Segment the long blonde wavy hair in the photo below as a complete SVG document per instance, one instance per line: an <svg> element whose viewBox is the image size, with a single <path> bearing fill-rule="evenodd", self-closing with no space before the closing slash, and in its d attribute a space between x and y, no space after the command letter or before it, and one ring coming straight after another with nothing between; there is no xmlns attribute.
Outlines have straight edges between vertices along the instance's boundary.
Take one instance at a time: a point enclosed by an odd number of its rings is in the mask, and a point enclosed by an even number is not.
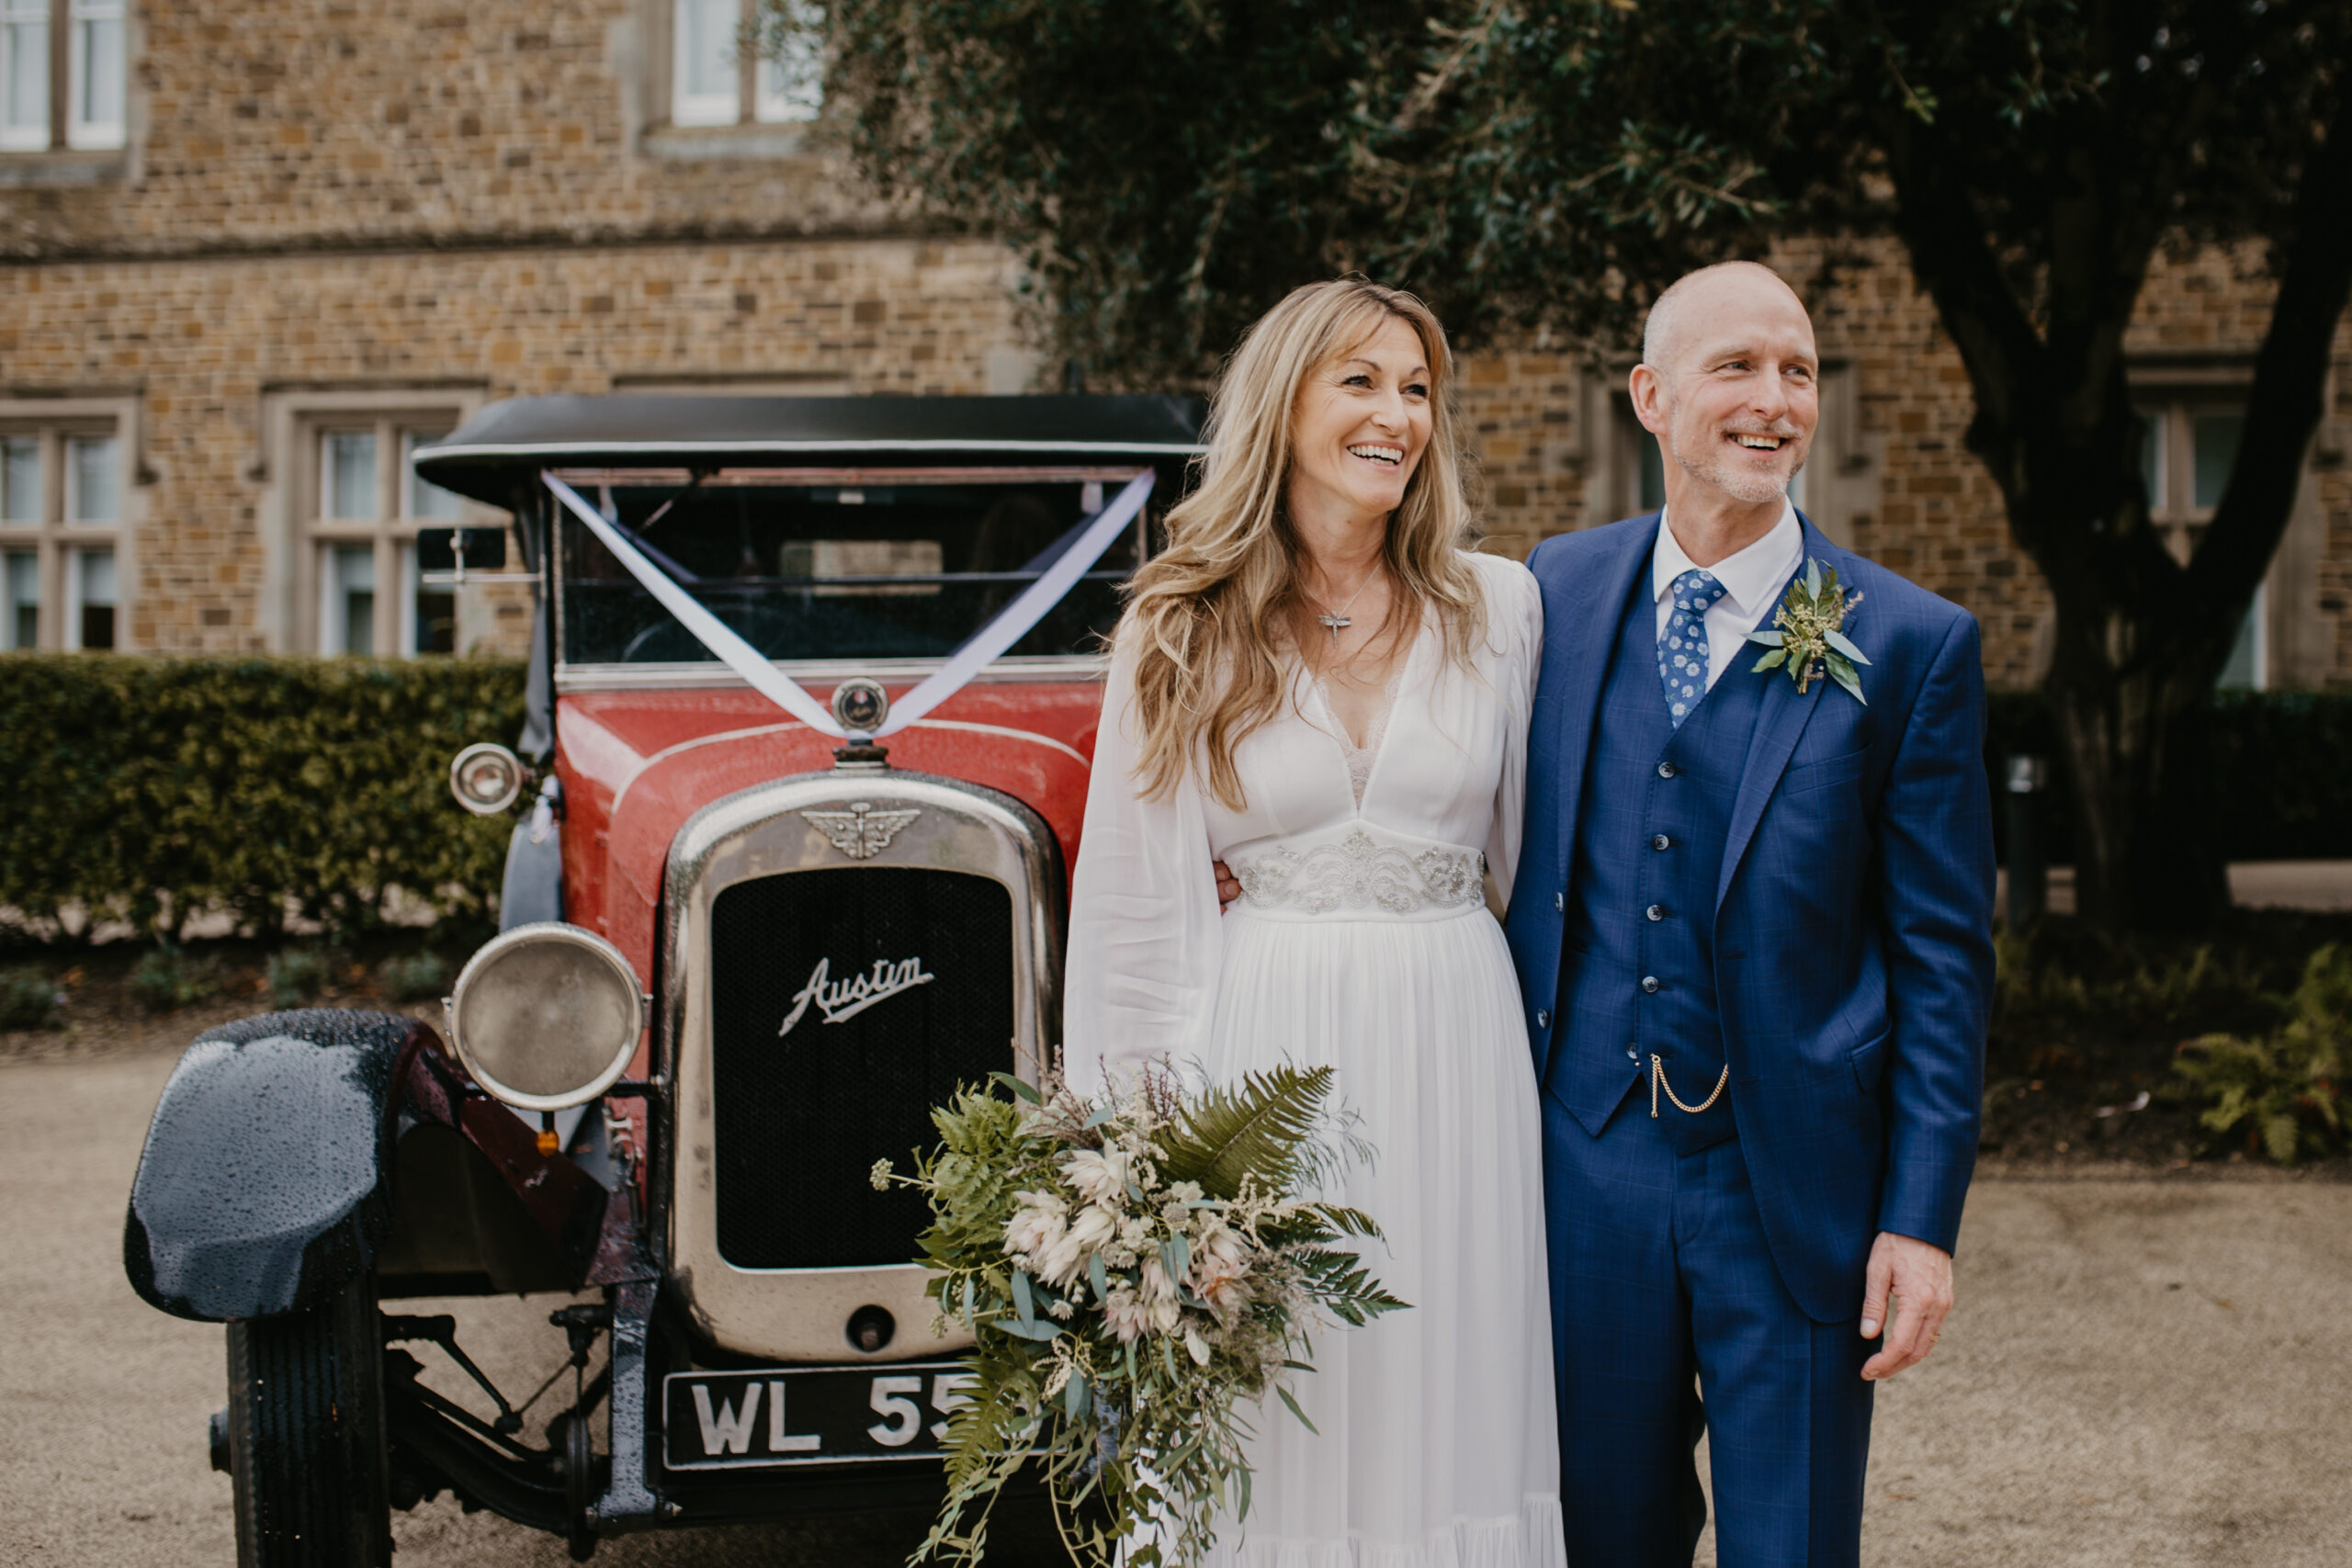
<svg viewBox="0 0 2352 1568"><path fill-rule="evenodd" d="M1425 606L1436 606L1447 657L1464 666L1484 633L1483 604L1473 568L1458 554L1468 543L1471 519L1452 396L1453 359L1443 329L1427 305L1410 294L1352 276L1296 288L1254 324L1228 361L1207 417L1194 489L1165 518L1166 547L1134 574L1114 643L1135 651L1139 751L1134 777L1145 799L1165 797L1194 765L1196 745L1209 791L1230 810L1247 804L1233 755L1240 740L1278 715L1290 688L1286 663L1306 604L1300 583L1300 543L1284 508L1292 461L1293 413L1305 383L1318 368L1363 345L1391 318L1409 324L1420 341L1430 374L1431 432L1426 447L1385 531L1383 562L1397 587L1390 615L1418 618Z"/></svg>

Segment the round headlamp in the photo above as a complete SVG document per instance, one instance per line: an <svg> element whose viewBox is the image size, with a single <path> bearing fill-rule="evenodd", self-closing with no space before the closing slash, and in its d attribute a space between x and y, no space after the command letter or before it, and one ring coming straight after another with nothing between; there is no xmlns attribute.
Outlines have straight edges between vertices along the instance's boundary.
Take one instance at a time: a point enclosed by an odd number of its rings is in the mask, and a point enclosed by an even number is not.
<svg viewBox="0 0 2352 1568"><path fill-rule="evenodd" d="M468 1071L490 1094L522 1110L552 1111L581 1104L600 1096L624 1071L636 1051L645 1021L643 994L627 958L609 942L583 929L559 922L538 922L507 930L478 951L463 969L446 1005L451 1043Z"/></svg>
<svg viewBox="0 0 2352 1568"><path fill-rule="evenodd" d="M451 792L459 805L471 813L486 816L503 813L514 804L525 784L525 770L519 759L508 748L493 743L478 743L462 750L452 762L450 773Z"/></svg>

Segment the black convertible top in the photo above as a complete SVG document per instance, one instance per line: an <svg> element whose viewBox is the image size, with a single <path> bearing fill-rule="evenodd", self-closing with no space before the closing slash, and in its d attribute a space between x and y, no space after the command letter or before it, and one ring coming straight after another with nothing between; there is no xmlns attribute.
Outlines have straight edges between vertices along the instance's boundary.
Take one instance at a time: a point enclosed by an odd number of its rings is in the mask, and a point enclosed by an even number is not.
<svg viewBox="0 0 2352 1568"><path fill-rule="evenodd" d="M543 467L777 467L853 459L855 463L924 466L953 461L1182 459L1198 452L1203 406L1196 399L1153 395L749 397L662 393L618 393L516 398L490 404L443 441L417 450L416 468L429 482L480 501L512 509Z"/></svg>

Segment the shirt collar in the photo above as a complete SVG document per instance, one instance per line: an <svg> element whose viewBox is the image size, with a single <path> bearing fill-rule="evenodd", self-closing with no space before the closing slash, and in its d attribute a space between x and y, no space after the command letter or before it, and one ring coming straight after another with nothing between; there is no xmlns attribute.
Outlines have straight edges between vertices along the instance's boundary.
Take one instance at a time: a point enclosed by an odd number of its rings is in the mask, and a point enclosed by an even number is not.
<svg viewBox="0 0 2352 1568"><path fill-rule="evenodd" d="M1726 591L1726 599L1743 615L1758 615L1794 573L1804 550L1802 527L1793 503L1785 502L1781 517L1765 536L1706 570ZM1685 570L1698 570L1678 542L1661 509L1653 568L1654 600L1666 598L1676 578Z"/></svg>

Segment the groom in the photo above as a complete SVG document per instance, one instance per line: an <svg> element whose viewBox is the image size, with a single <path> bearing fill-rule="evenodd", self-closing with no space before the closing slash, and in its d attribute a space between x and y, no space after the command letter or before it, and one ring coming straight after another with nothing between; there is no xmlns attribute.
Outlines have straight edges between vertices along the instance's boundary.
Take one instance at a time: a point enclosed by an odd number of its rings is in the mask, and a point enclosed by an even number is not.
<svg viewBox="0 0 2352 1568"><path fill-rule="evenodd" d="M1951 1256L1975 1156L1991 962L1992 865L1978 629L1970 615L1827 541L1785 499L1817 423L1819 367L1809 317L1794 293L1766 267L1736 262L1684 276L1653 308L1631 389L1635 413L1667 456L1665 512L1549 539L1528 560L1544 591L1546 640L1532 728L1525 841L1508 923L1541 1086L1567 1553L1572 1568L1687 1566L1706 1517L1692 1449L1709 1436L1720 1560L1729 1568L1856 1562L1873 1383L1925 1359L1952 1303ZM1843 590L1861 698L1825 676L1754 670L1786 589L1815 561Z"/></svg>

